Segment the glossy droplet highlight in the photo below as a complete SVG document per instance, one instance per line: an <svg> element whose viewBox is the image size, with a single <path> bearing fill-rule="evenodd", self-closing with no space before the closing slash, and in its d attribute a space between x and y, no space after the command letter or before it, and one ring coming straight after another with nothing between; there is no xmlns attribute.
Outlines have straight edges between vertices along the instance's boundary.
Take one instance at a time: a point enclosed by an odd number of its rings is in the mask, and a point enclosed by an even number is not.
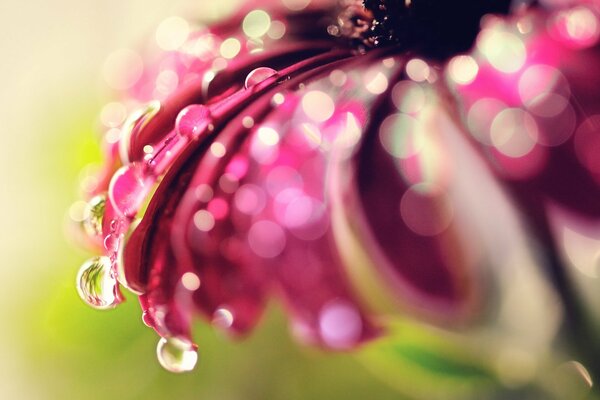
<svg viewBox="0 0 600 400"><path fill-rule="evenodd" d="M116 278L112 272L112 261L107 257L103 256L101 257L95 257L87 261L81 266L76 279L78 292L81 298L89 305L97 309L104 309L113 308L121 302L121 296Z"/></svg>
<svg viewBox="0 0 600 400"><path fill-rule="evenodd" d="M106 195L99 195L94 197L87 203L83 213L84 218L83 223L84 228L87 234L93 237L98 236L102 234L102 225L106 202Z"/></svg>
<svg viewBox="0 0 600 400"><path fill-rule="evenodd" d="M228 309L224 307L221 307L214 312L212 321L213 325L219 328L224 329L229 329L233 325L234 319L233 313Z"/></svg>
<svg viewBox="0 0 600 400"><path fill-rule="evenodd" d="M161 338L157 346L157 358L162 367L171 372L177 373L186 372L193 370L197 362L198 356L196 346L189 341L184 339L173 337L168 338Z"/></svg>
<svg viewBox="0 0 600 400"><path fill-rule="evenodd" d="M203 105L190 105L182 110L177 116L176 125L176 131L182 136L193 138L197 137L206 130L211 121L211 116L209 108Z"/></svg>
<svg viewBox="0 0 600 400"><path fill-rule="evenodd" d="M248 89L256 85L273 76L277 75L277 71L271 68L265 67L260 67L251 71L246 77L244 85L246 89Z"/></svg>
<svg viewBox="0 0 600 400"><path fill-rule="evenodd" d="M129 217L135 216L151 187L153 180L149 177L145 175L142 166L135 164L122 167L116 172L111 180L109 187L109 199L115 210L124 216Z"/></svg>
<svg viewBox="0 0 600 400"><path fill-rule="evenodd" d="M120 241L120 237L117 233L113 233L107 235L104 240L104 246L107 251L111 253L115 253L119 249Z"/></svg>
<svg viewBox="0 0 600 400"><path fill-rule="evenodd" d="M154 320L152 316L148 310L144 310L146 311L143 311L142 316L141 318L143 323L148 327L152 328L155 325Z"/></svg>
<svg viewBox="0 0 600 400"><path fill-rule="evenodd" d="M119 155L123 164L127 164L131 161L129 157L129 153L132 140L152 119L161 110L161 103L158 101L152 101L141 108L133 112L126 120L121 130L121 136L119 144Z"/></svg>

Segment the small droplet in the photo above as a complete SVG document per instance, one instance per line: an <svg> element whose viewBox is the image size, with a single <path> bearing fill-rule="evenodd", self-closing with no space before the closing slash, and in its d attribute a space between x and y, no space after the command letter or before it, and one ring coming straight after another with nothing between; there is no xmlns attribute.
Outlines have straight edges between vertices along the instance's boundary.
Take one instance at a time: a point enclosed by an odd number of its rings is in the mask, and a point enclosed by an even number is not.
<svg viewBox="0 0 600 400"><path fill-rule="evenodd" d="M111 253L115 253L119 249L120 241L120 235L114 233L106 236L104 240L104 246L107 251Z"/></svg>
<svg viewBox="0 0 600 400"><path fill-rule="evenodd" d="M193 370L197 362L198 356L196 346L187 340L175 337L168 338L161 338L157 346L157 358L162 367L171 372L177 373L186 372Z"/></svg>
<svg viewBox="0 0 600 400"><path fill-rule="evenodd" d="M116 232L119 228L121 223L122 222L117 219L112 219L110 223L110 228L112 232Z"/></svg>
<svg viewBox="0 0 600 400"><path fill-rule="evenodd" d="M76 279L78 292L81 298L89 305L97 309L107 309L112 308L119 304L122 299L117 280L111 271L112 263L108 257L103 256L101 257L95 257L87 261L81 266Z"/></svg>
<svg viewBox="0 0 600 400"><path fill-rule="evenodd" d="M159 176L165 172L173 163L176 158L183 150L189 142L187 137L176 134L165 138L155 149L155 151L152 155L148 154L145 160L147 171L155 176Z"/></svg>
<svg viewBox="0 0 600 400"><path fill-rule="evenodd" d="M211 121L211 116L209 108L203 105L190 105L182 110L177 116L176 125L176 130L180 135L189 137L190 138L195 138L205 131Z"/></svg>
<svg viewBox="0 0 600 400"><path fill-rule="evenodd" d="M106 200L106 195L99 195L92 198L87 204L84 210L84 218L83 223L86 233L90 236L94 237L98 236L102 234L102 228L103 218L105 210Z"/></svg>
<svg viewBox="0 0 600 400"><path fill-rule="evenodd" d="M128 164L130 161L129 154L132 138L138 134L152 119L161 110L161 103L158 101L152 101L130 115L125 122L121 130L121 138L119 144L119 154L123 164Z"/></svg>
<svg viewBox="0 0 600 400"><path fill-rule="evenodd" d="M246 77L244 85L246 89L248 89L256 85L273 76L277 75L277 71L271 68L265 67L260 67L251 71Z"/></svg>
<svg viewBox="0 0 600 400"><path fill-rule="evenodd" d="M216 327L223 329L228 329L233 325L234 319L233 313L227 308L221 307L214 312L212 322Z"/></svg>
<svg viewBox="0 0 600 400"><path fill-rule="evenodd" d="M151 328L153 328L155 324L154 319L148 310L144 310L142 314L142 322L147 326Z"/></svg>
<svg viewBox="0 0 600 400"><path fill-rule="evenodd" d="M109 187L109 199L116 211L127 217L132 217L136 214L149 191L153 182L150 177L145 175L143 169L140 165L134 163L130 165L122 167L116 172L111 180Z"/></svg>

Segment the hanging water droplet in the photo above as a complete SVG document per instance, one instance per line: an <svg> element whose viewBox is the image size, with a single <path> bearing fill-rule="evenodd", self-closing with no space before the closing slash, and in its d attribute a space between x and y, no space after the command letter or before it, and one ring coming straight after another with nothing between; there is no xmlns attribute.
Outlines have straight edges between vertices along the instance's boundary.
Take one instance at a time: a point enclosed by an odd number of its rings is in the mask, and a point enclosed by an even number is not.
<svg viewBox="0 0 600 400"><path fill-rule="evenodd" d="M223 329L227 329L231 327L234 321L234 317L232 312L228 308L222 307L216 310L213 315L212 322L216 327Z"/></svg>
<svg viewBox="0 0 600 400"><path fill-rule="evenodd" d="M272 76L277 75L277 71L271 68L267 67L260 67L251 71L246 77L244 85L246 89L248 89L255 85L260 83Z"/></svg>
<svg viewBox="0 0 600 400"><path fill-rule="evenodd" d="M180 135L192 138L196 138L206 130L211 121L211 116L209 108L203 105L190 105L182 110L178 115L176 121L176 130Z"/></svg>
<svg viewBox="0 0 600 400"><path fill-rule="evenodd" d="M115 210L124 216L131 217L135 216L146 196L149 192L153 183L153 179L144 173L143 165L133 164L122 167L114 174L109 185L108 196Z"/></svg>
<svg viewBox="0 0 600 400"><path fill-rule="evenodd" d="M197 362L198 356L196 346L189 341L181 338L173 337L161 338L157 346L157 358L162 367L171 372L179 373L193 370Z"/></svg>
<svg viewBox="0 0 600 400"><path fill-rule="evenodd" d="M99 195L92 198L86 205L84 212L84 217L83 224L85 231L89 236L94 237L98 236L102 234L102 227L104 212L105 212L106 196L104 195Z"/></svg>
<svg viewBox="0 0 600 400"><path fill-rule="evenodd" d="M100 309L104 309L113 308L121 302L122 298L119 290L118 283L111 270L112 266L111 260L108 257L103 256L99 257L95 257L87 261L81 266L76 279L78 292L80 296L86 303L95 308Z"/></svg>
<svg viewBox="0 0 600 400"><path fill-rule="evenodd" d="M161 103L158 101L152 101L141 108L133 112L127 119L123 125L119 144L119 154L123 164L128 164L130 161L129 154L132 138L138 134L152 119L161 110Z"/></svg>

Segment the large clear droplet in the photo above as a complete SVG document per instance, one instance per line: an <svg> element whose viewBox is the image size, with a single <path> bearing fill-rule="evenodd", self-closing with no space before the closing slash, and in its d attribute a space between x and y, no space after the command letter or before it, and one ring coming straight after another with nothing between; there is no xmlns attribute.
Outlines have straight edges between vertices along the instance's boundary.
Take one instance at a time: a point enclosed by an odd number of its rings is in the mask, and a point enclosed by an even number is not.
<svg viewBox="0 0 600 400"><path fill-rule="evenodd" d="M130 217L135 216L150 190L154 181L151 176L146 175L144 171L143 165L133 164L122 167L113 175L109 187L108 195L114 209L123 216Z"/></svg>
<svg viewBox="0 0 600 400"><path fill-rule="evenodd" d="M84 215L83 225L86 232L89 236L94 237L102 235L102 228L103 218L105 210L106 200L106 195L99 195L92 198L87 204L84 210Z"/></svg>
<svg viewBox="0 0 600 400"><path fill-rule="evenodd" d="M119 144L119 154L123 164L128 164L130 161L129 154L132 138L138 134L152 119L160 110L162 104L158 101L152 101L141 108L133 112L127 119L123 125Z"/></svg>
<svg viewBox="0 0 600 400"><path fill-rule="evenodd" d="M176 130L180 135L191 138L195 138L205 132L211 121L211 114L209 108L204 105L190 105L182 110L178 115L176 121Z"/></svg>
<svg viewBox="0 0 600 400"><path fill-rule="evenodd" d="M198 356L196 346L187 340L175 337L171 337L167 338L161 338L157 346L157 358L162 367L171 372L177 373L186 372L193 370L197 362Z"/></svg>
<svg viewBox="0 0 600 400"><path fill-rule="evenodd" d="M247 90L253 86L254 86L275 75L277 75L277 71L271 68L267 67L260 67L251 71L246 77L244 85Z"/></svg>
<svg viewBox="0 0 600 400"><path fill-rule="evenodd" d="M116 278L111 271L112 267L112 262L108 257L103 256L99 257L95 257L87 261L81 266L76 279L78 292L81 298L89 305L97 309L105 309L112 308L119 304L122 299Z"/></svg>

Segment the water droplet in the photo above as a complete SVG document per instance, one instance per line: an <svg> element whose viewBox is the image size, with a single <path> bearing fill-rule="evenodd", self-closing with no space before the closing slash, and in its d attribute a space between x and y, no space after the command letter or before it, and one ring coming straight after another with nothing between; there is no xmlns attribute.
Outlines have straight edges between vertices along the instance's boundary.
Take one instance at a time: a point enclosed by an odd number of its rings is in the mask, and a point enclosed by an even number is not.
<svg viewBox="0 0 600 400"><path fill-rule="evenodd" d="M120 240L120 235L116 234L110 234L105 237L104 242L104 246L107 251L111 253L115 253L119 248Z"/></svg>
<svg viewBox="0 0 600 400"><path fill-rule="evenodd" d="M216 327L223 329L227 329L231 327L234 321L234 317L232 312L228 308L221 307L214 312L212 322Z"/></svg>
<svg viewBox="0 0 600 400"><path fill-rule="evenodd" d="M117 219L113 219L112 221L111 219L110 226L111 232L115 232L119 229L121 222Z"/></svg>
<svg viewBox="0 0 600 400"><path fill-rule="evenodd" d="M123 164L129 164L130 161L129 154L132 138L138 134L152 119L161 110L161 103L158 101L152 101L130 115L125 122L121 130L121 138L119 144L119 154Z"/></svg>
<svg viewBox="0 0 600 400"><path fill-rule="evenodd" d="M260 67L251 71L246 77L244 85L246 89L248 89L262 82L270 77L277 75L277 71L271 68L265 67Z"/></svg>
<svg viewBox="0 0 600 400"><path fill-rule="evenodd" d="M186 372L193 370L197 362L198 356L196 346L187 340L175 337L168 338L161 338L157 346L157 358L162 367L171 372L177 373Z"/></svg>
<svg viewBox="0 0 600 400"><path fill-rule="evenodd" d="M190 105L182 110L177 116L176 125L176 130L180 135L189 137L190 138L195 138L205 131L211 121L211 116L209 108L203 105Z"/></svg>
<svg viewBox="0 0 600 400"><path fill-rule="evenodd" d="M112 271L112 261L107 257L103 256L101 257L95 257L87 261L81 266L76 279L78 292L81 298L89 305L97 309L105 309L112 308L119 304L122 299L117 280Z"/></svg>
<svg viewBox="0 0 600 400"><path fill-rule="evenodd" d="M155 324L154 319L148 310L144 310L142 314L142 322L147 326L151 328L153 328Z"/></svg>
<svg viewBox="0 0 600 400"><path fill-rule="evenodd" d="M83 223L85 231L88 235L93 237L98 236L102 234L102 225L106 202L106 195L99 195L92 198L87 204L84 210L84 218Z"/></svg>
<svg viewBox="0 0 600 400"><path fill-rule="evenodd" d="M125 245L124 245L141 222L140 218L134 220L125 228L127 233L120 233L119 238L120 245L117 247L116 256L115 267L117 279L122 286L138 296L144 294L143 290L139 286L131 284L127 279L125 264L125 259L124 255Z"/></svg>
<svg viewBox="0 0 600 400"><path fill-rule="evenodd" d="M109 199L116 211L127 217L132 217L136 214L149 191L153 182L152 178L145 175L142 166L137 164L133 164L122 167L116 172L111 180L109 187Z"/></svg>

